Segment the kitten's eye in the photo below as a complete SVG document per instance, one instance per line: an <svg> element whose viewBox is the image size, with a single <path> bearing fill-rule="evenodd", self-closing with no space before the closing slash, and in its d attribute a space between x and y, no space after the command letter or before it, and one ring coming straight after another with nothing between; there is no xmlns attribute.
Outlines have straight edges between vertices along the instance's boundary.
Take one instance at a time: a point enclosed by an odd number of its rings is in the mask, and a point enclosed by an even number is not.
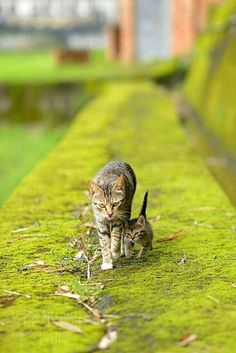
<svg viewBox="0 0 236 353"><path fill-rule="evenodd" d="M119 205L120 203L121 202L116 202L114 203L113 204L114 208L115 207Z"/></svg>
<svg viewBox="0 0 236 353"><path fill-rule="evenodd" d="M100 204L97 205L101 208L105 208L105 204L100 203Z"/></svg>

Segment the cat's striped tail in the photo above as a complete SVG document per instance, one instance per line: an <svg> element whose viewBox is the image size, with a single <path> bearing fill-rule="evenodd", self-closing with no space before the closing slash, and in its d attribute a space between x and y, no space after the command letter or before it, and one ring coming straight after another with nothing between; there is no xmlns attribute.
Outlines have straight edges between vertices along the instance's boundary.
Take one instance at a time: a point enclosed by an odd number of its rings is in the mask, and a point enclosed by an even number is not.
<svg viewBox="0 0 236 353"><path fill-rule="evenodd" d="M144 196L142 207L140 213L140 217L141 215L144 216L146 219L146 212L147 204L148 196L148 192L147 190Z"/></svg>

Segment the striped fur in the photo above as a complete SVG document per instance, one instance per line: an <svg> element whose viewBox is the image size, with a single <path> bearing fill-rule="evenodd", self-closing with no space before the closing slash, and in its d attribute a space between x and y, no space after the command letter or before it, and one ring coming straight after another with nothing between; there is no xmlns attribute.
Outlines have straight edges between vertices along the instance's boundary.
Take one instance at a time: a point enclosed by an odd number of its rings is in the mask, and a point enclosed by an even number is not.
<svg viewBox="0 0 236 353"><path fill-rule="evenodd" d="M153 233L151 225L147 219L146 214L147 202L148 196L148 192L146 192L144 198L140 214L138 218L135 218L129 221L127 225L125 230L124 243L124 247L125 255L129 258L132 254L132 249L135 243L140 244L142 247L139 253L138 257L142 257L144 255L150 250L152 249L152 245Z"/></svg>
<svg viewBox="0 0 236 353"><path fill-rule="evenodd" d="M129 221L131 213L131 206L136 187L136 178L133 170L127 163L121 162L110 162L101 169L89 183L89 190L91 197L93 210L97 228L103 258L102 269L104 270L113 268L113 261L117 260L120 256L121 246L121 236L126 223Z"/></svg>

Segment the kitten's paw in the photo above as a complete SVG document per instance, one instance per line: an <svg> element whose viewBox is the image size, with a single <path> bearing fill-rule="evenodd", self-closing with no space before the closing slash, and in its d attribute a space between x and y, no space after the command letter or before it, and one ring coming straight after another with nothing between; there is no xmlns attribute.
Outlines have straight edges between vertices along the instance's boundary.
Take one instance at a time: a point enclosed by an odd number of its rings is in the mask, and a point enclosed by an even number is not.
<svg viewBox="0 0 236 353"><path fill-rule="evenodd" d="M120 258L120 252L112 252L112 258L115 262L116 261Z"/></svg>
<svg viewBox="0 0 236 353"><path fill-rule="evenodd" d="M113 268L113 264L111 263L109 263L103 262L101 268L103 270L108 270Z"/></svg>

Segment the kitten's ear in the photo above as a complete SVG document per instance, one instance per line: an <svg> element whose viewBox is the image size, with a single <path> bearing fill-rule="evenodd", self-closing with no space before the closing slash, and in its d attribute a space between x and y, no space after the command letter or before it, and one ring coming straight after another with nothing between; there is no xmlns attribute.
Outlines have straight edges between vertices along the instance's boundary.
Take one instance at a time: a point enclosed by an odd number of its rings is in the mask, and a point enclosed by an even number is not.
<svg viewBox="0 0 236 353"><path fill-rule="evenodd" d="M142 215L140 215L137 222L138 225L144 227L146 222L145 219L146 218Z"/></svg>
<svg viewBox="0 0 236 353"><path fill-rule="evenodd" d="M92 196L96 193L100 193L102 190L100 186L94 182L93 181L89 181L88 183L88 187L90 195Z"/></svg>
<svg viewBox="0 0 236 353"><path fill-rule="evenodd" d="M125 185L125 178L123 174L121 175L120 175L118 179L114 182L113 181L113 186L112 184L113 189L118 190L123 190Z"/></svg>

